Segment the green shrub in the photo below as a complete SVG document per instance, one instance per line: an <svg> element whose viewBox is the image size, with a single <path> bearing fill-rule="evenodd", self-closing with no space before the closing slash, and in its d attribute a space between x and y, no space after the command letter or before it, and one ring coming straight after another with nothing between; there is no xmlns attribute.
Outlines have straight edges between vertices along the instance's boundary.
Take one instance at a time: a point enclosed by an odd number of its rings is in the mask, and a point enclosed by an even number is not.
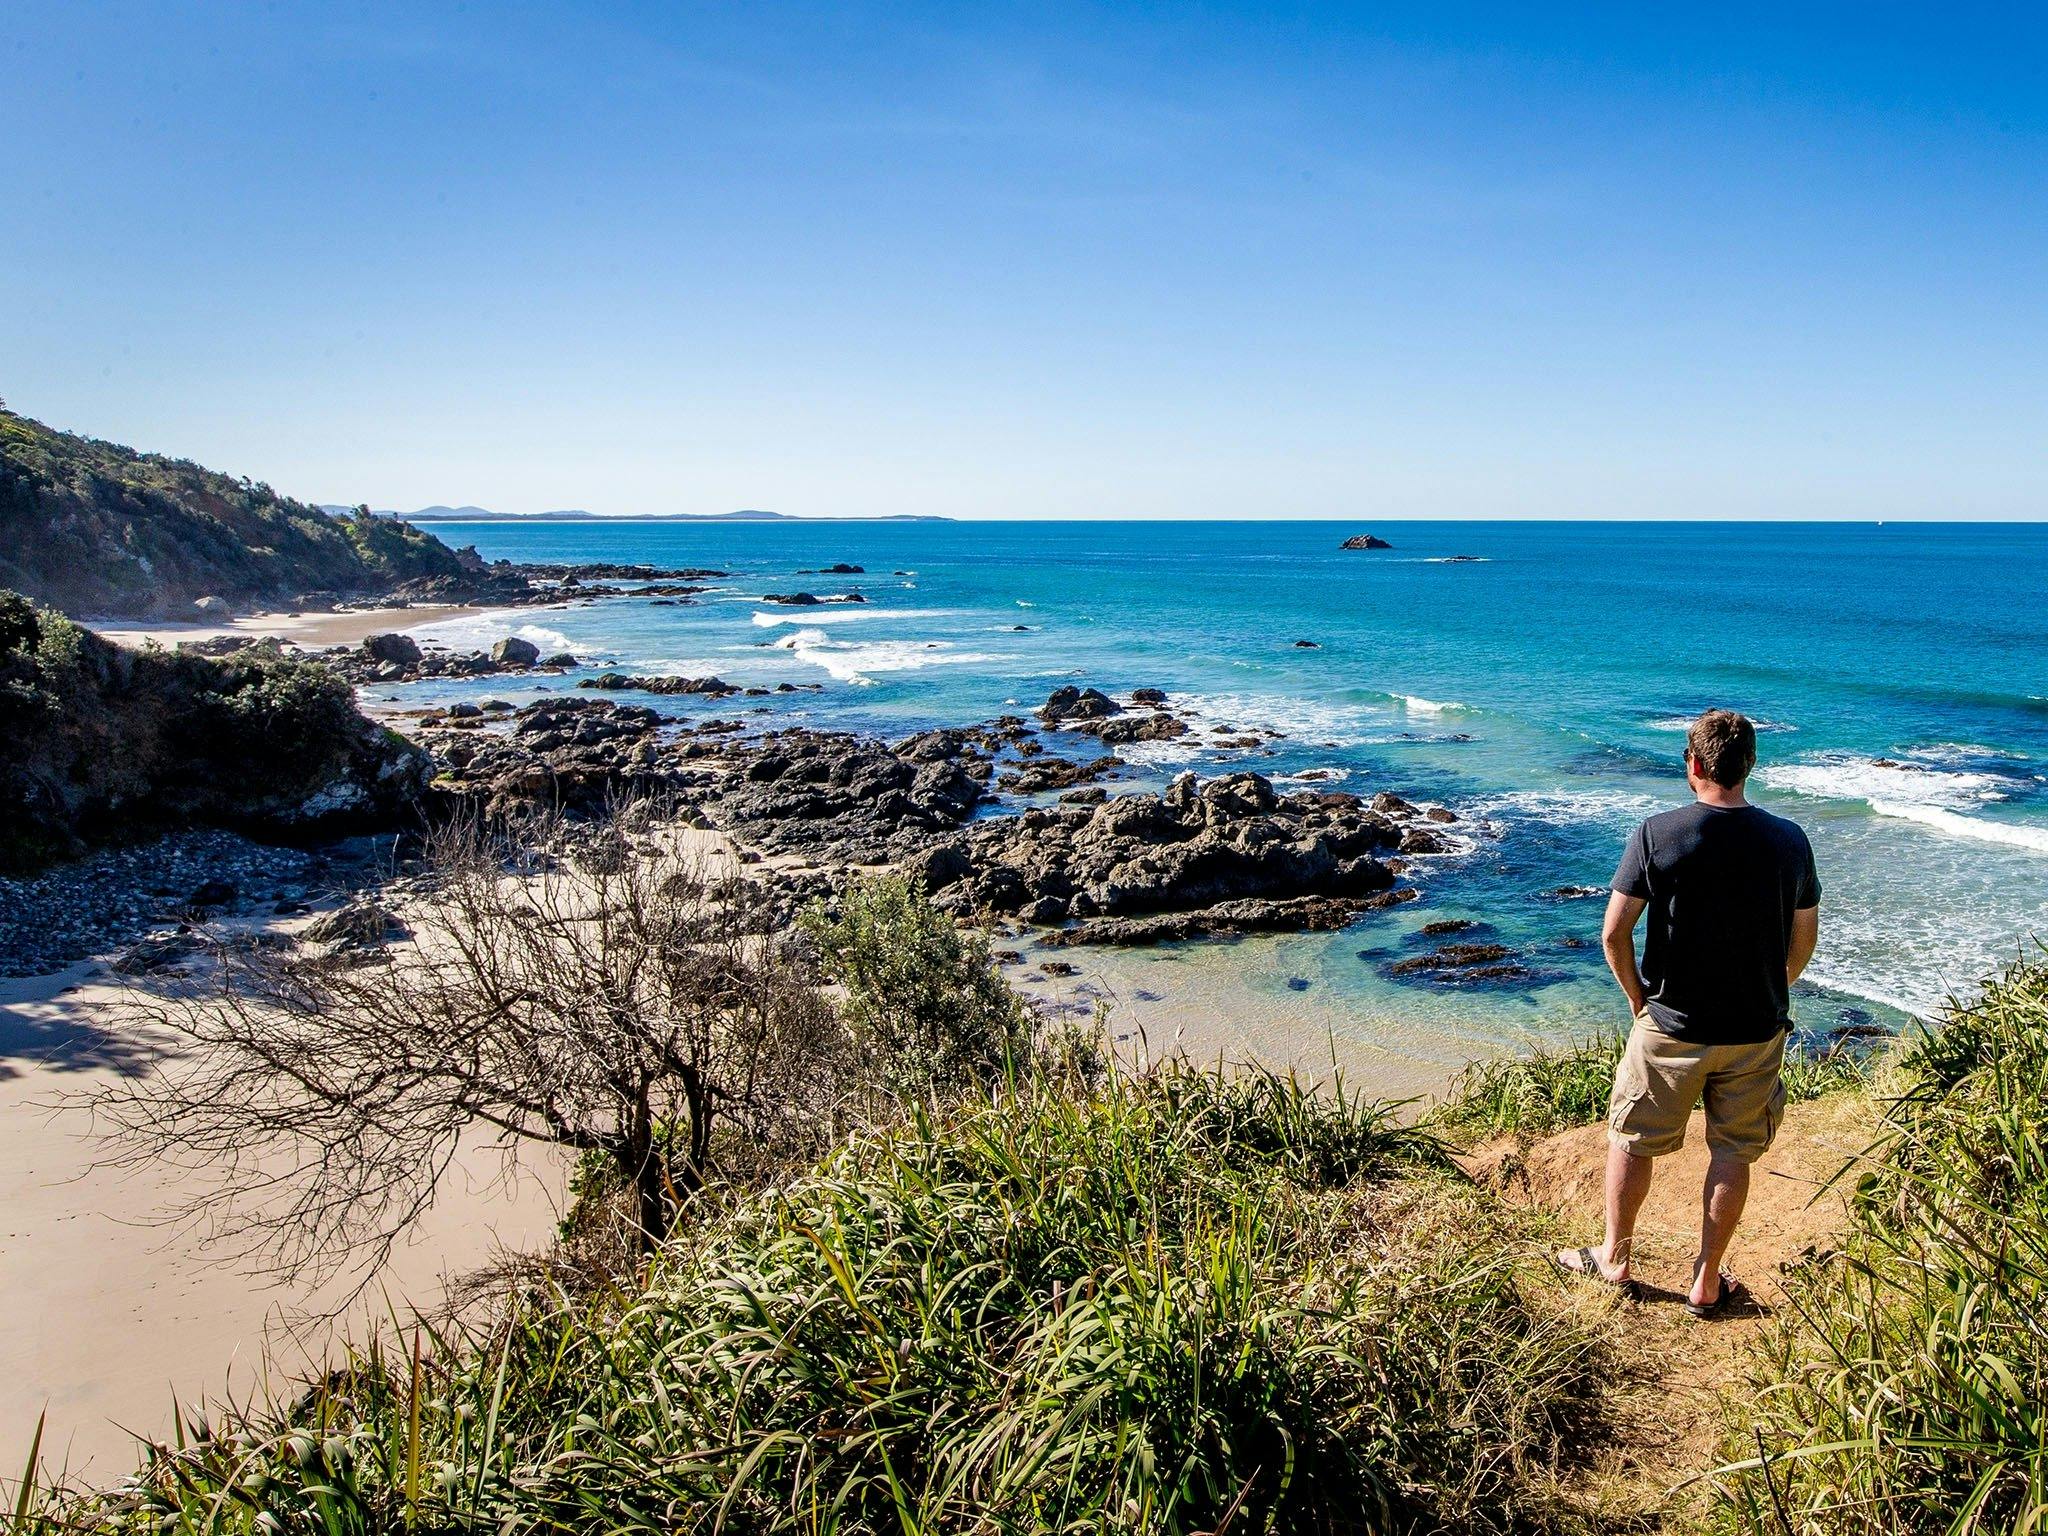
<svg viewBox="0 0 2048 1536"><path fill-rule="evenodd" d="M818 1169L673 1242L644 1293L603 1305L535 1292L499 1327L430 1342L420 1363L364 1354L282 1414L223 1422L186 1450L160 1452L131 1492L95 1499L33 1494L30 1536L55 1536L60 1517L86 1529L325 1531L421 1530L814 1533L1546 1531L1563 1527L1552 1478L1579 1453L1612 1366L1588 1325L1529 1304L1518 1283L1519 1233L1481 1191L1438 1173L1435 1142L1397 1123L1391 1109L1253 1074L1231 1078L1175 1067L1086 1096L1029 1084L857 1139Z"/></svg>
<svg viewBox="0 0 2048 1536"><path fill-rule="evenodd" d="M1032 1041L1024 1004L1002 979L983 934L961 929L916 886L902 877L888 876L857 883L840 899L836 915L817 904L803 915L801 929L819 951L828 977L844 989L843 1017L881 1086L898 1095L915 1098L994 1080L1010 1067L1023 1065Z"/></svg>
<svg viewBox="0 0 2048 1536"><path fill-rule="evenodd" d="M1855 1179L1850 1228L1840 1252L1818 1259L1794 1280L1789 1316L1758 1359L1750 1417L1734 1443L1748 1458L1729 1473L1725 1519L1729 1529L1858 1535L1908 1531L2032 1532L2048 1527L2048 969L2038 961L2015 964L1974 1002L1957 1006L1902 1058L1879 1140L1844 1173Z"/></svg>

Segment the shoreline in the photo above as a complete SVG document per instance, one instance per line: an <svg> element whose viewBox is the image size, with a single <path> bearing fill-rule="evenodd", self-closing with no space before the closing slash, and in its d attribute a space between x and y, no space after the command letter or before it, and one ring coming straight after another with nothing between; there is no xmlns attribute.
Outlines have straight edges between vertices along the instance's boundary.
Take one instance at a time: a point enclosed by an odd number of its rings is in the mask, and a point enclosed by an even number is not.
<svg viewBox="0 0 2048 1536"><path fill-rule="evenodd" d="M221 624L174 621L144 621L86 618L77 622L117 645L136 647L151 644L172 648L181 642L237 638L253 640L273 638L311 649L337 645L356 645L373 633L410 630L465 614L482 614L493 610L446 604L349 610L325 613L267 612L234 617Z"/></svg>

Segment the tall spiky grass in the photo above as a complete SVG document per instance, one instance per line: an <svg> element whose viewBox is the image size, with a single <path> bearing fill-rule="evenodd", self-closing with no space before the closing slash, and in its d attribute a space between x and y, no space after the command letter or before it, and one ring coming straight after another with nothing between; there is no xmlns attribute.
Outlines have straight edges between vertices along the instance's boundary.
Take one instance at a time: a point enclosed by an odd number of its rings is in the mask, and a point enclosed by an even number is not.
<svg viewBox="0 0 2048 1536"><path fill-rule="evenodd" d="M1973 1003L1958 1005L1903 1057L1879 1140L1845 1174L1855 1180L1851 1228L1841 1248L1796 1279L1790 1316L1757 1363L1753 1411L1734 1443L1748 1455L1728 1472L1726 1522L1734 1530L1840 1536L1919 1531L2023 1533L2048 1529L2048 968L2037 959L2013 965Z"/></svg>
<svg viewBox="0 0 2048 1536"><path fill-rule="evenodd" d="M365 1352L284 1415L220 1425L185 1450L160 1450L128 1493L69 1499L39 1491L26 1530L53 1536L61 1519L96 1529L354 1532L409 1530L826 1533L1539 1531L1572 1527L1548 1490L1589 1434L1608 1366L1592 1325L1530 1303L1520 1287L1524 1245L1488 1197L1443 1171L1441 1145L1379 1104L1310 1091L1283 1077L1170 1068L1088 1092L1038 1082L856 1139L817 1169L670 1244L644 1290L604 1304L535 1291L491 1328L431 1339L402 1360Z"/></svg>

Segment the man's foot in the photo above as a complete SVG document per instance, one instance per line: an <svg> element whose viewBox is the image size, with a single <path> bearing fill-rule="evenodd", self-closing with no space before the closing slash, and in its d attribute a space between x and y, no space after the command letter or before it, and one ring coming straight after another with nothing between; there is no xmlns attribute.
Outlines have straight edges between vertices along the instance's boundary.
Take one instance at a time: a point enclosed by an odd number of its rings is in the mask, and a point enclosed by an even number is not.
<svg viewBox="0 0 2048 1536"><path fill-rule="evenodd" d="M1715 1321L1747 1307L1751 1299L1745 1287L1724 1270L1696 1279L1686 1305L1688 1313L1699 1321Z"/></svg>
<svg viewBox="0 0 2048 1536"><path fill-rule="evenodd" d="M1554 1263L1567 1273L1601 1281L1618 1288L1629 1289L1632 1285L1629 1267L1626 1261L1613 1262L1604 1257L1601 1250L1589 1247L1561 1250L1554 1255Z"/></svg>

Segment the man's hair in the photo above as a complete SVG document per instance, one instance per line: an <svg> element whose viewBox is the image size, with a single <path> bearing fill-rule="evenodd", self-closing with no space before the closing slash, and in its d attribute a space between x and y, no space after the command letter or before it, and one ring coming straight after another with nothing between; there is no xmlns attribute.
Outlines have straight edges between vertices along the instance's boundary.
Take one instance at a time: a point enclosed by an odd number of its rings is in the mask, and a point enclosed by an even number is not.
<svg viewBox="0 0 2048 1536"><path fill-rule="evenodd" d="M1712 709L1700 716L1691 726L1688 733L1688 749L1702 776L1725 788L1735 788L1747 778L1756 761L1755 727L1746 716L1732 710Z"/></svg>

